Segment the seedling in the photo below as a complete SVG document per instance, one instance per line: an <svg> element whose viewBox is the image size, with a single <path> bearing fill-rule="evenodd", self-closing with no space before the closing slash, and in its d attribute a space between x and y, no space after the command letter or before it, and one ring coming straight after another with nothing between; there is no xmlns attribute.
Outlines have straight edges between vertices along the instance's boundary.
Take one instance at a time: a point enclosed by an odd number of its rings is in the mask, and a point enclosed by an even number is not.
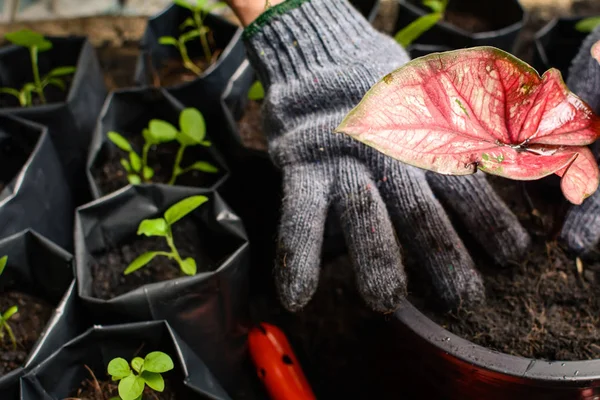
<svg viewBox="0 0 600 400"><path fill-rule="evenodd" d="M422 4L432 10L432 12L422 16L417 19L395 34L395 40L405 48L434 26L437 22L443 18L447 6L448 0L423 0Z"/></svg>
<svg viewBox="0 0 600 400"><path fill-rule="evenodd" d="M182 168L181 163L184 153L187 147L198 145L206 147L211 146L211 142L206 139L206 126L203 116L197 109L187 108L182 111L179 118L180 131L167 121L156 119L151 120L148 127L142 131L144 142L141 158L125 137L111 130L107 135L110 141L123 151L127 153L129 157L120 159L121 164L127 173L128 180L132 184L138 184L151 181L154 175L154 171L148 164L148 154L151 148L158 145L176 140L180 143L176 156L171 178L167 184L174 185L179 175L195 170L207 173L215 173L219 170L213 165L204 161L198 161L187 167Z"/></svg>
<svg viewBox="0 0 600 400"><path fill-rule="evenodd" d="M585 18L581 20L576 24L575 28L579 31L585 33L589 33L593 31L599 24L600 26L600 16L595 16L593 17Z"/></svg>
<svg viewBox="0 0 600 400"><path fill-rule="evenodd" d="M75 67L69 66L63 66L55 68L41 78L38 66L38 53L52 49L52 43L41 34L25 29L17 31L5 34L5 38L13 44L27 48L29 50L34 82L25 83L20 90L12 88L0 88L0 93L11 95L17 98L22 107L27 107L33 105L33 93L37 94L41 103L45 105L46 101L44 91L47 86L52 85L57 87L62 90L66 90L66 85L62 77L75 73Z"/></svg>
<svg viewBox="0 0 600 400"><path fill-rule="evenodd" d="M7 310L3 312L0 316L0 340L4 341L5 335L6 334L8 335L13 345L13 347L15 350L17 346L17 342L11 327L8 322L11 317L18 312L18 306L12 306ZM0 258L0 276L3 273L8 261L8 256L4 256Z"/></svg>
<svg viewBox="0 0 600 400"><path fill-rule="evenodd" d="M164 377L160 374L170 371L174 368L174 364L170 356L165 353L158 351L147 354L145 358L137 357L133 358L129 364L124 358L115 358L110 361L107 368L108 374L111 375L113 381L118 381L118 391L120 400L141 400L144 390L146 386L157 392L163 392L165 387Z"/></svg>
<svg viewBox="0 0 600 400"><path fill-rule="evenodd" d="M386 76L369 90L358 106L347 115L336 131L344 133L392 157L411 165L444 174L457 175L473 174L478 170L516 180L535 180L555 173L561 177L561 189L567 199L575 204L580 204L598 188L599 172L595 158L587 146L600 137L600 120L586 103L569 91L557 69L550 69L541 77L530 65L503 51L489 46L433 54L416 59ZM600 48L595 47L596 54L600 57Z"/></svg>
<svg viewBox="0 0 600 400"><path fill-rule="evenodd" d="M265 95L264 88L260 81L256 80L252 85L249 90L248 95L248 99L251 100L255 101L259 101L263 100Z"/></svg>
<svg viewBox="0 0 600 400"><path fill-rule="evenodd" d="M185 67L199 76L202 72L199 67L194 64L189 57L186 46L186 43L193 39L198 37L201 43L205 59L209 65L212 61L213 55L210 48L208 37L211 30L204 23L206 16L212 11L226 6L226 2L220 2L210 5L207 4L208 0L197 0L195 5L190 4L185 0L174 0L174 4L187 9L191 12L192 16L188 17L180 26L180 30L189 29L178 38L167 36L159 37L159 43L165 45L173 45L179 50Z"/></svg>
<svg viewBox="0 0 600 400"><path fill-rule="evenodd" d="M142 220L138 228L137 234L151 237L155 236L164 237L171 251L170 252L160 251L153 251L144 253L135 259L124 271L125 276L145 266L153 259L158 256L164 256L177 262L182 272L187 275L195 275L197 271L196 261L190 257L182 259L175 245L171 227L176 222L206 202L208 198L204 196L199 195L189 197L183 200L170 207L164 214L163 218Z"/></svg>

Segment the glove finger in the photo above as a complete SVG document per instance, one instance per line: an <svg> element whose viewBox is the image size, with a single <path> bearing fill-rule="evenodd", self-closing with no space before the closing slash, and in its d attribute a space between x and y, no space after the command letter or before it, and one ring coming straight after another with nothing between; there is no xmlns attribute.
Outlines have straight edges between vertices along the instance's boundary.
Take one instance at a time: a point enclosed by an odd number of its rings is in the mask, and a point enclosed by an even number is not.
<svg viewBox="0 0 600 400"><path fill-rule="evenodd" d="M596 113L600 113L600 65L597 60L592 57L591 50L593 44L600 40L600 27L598 27L585 39L581 46L577 55L573 60L569 73L569 77L567 83L568 88L589 104Z"/></svg>
<svg viewBox="0 0 600 400"><path fill-rule="evenodd" d="M402 243L420 262L429 276L436 292L446 306L454 308L464 305L482 302L485 296L482 280L475 268L474 264L463 243L451 224L444 210L435 197L425 178L424 171L390 160L385 160L385 179L381 181L380 189Z"/></svg>
<svg viewBox="0 0 600 400"><path fill-rule="evenodd" d="M291 311L297 311L306 305L315 293L318 283L321 251L323 240L325 223L329 201L330 180L326 175L323 165L296 165L283 169L283 185L284 193L275 271L275 278L280 299L285 308Z"/></svg>
<svg viewBox="0 0 600 400"><path fill-rule="evenodd" d="M342 159L338 169L342 175L336 182L334 192L334 206L338 215L349 251L355 270L359 292L370 307L379 312L392 312L400 305L400 300L406 296L406 278L402 263L400 251L387 210L379 192L366 167L353 159Z"/></svg>
<svg viewBox="0 0 600 400"><path fill-rule="evenodd" d="M570 249L577 254L584 254L590 252L600 240L600 192L596 191L593 195L584 201L581 205L571 207L567 215L561 231L560 237Z"/></svg>
<svg viewBox="0 0 600 400"><path fill-rule="evenodd" d="M483 173L465 176L450 176L432 173L428 173L427 178L436 195L445 203L452 208L464 224L468 231L472 233L475 239L498 264L505 265L511 261L520 260L532 242L531 238L515 216L489 184Z"/></svg>

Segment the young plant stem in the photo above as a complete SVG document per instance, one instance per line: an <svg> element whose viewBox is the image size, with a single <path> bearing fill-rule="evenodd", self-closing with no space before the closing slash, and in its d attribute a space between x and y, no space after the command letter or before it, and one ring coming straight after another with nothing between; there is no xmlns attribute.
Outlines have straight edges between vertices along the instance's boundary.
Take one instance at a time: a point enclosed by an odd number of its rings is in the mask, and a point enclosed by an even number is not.
<svg viewBox="0 0 600 400"><path fill-rule="evenodd" d="M141 176L142 180L146 182L148 181L145 176L145 171L148 164L147 163L148 153L151 147L151 143L145 143L143 147L142 162Z"/></svg>
<svg viewBox="0 0 600 400"><path fill-rule="evenodd" d="M169 230L167 234L166 239L167 243L171 250L172 251L169 256L171 258L175 258L176 262L177 261L178 265L182 265L183 261L175 246L171 229L169 226Z"/></svg>
<svg viewBox="0 0 600 400"><path fill-rule="evenodd" d="M200 39L205 57L207 63L210 64L212 57L207 35L209 29L204 29L204 19L201 15L201 12L195 12L194 15L194 19L198 30L200 34Z"/></svg>
<svg viewBox="0 0 600 400"><path fill-rule="evenodd" d="M178 46L183 60L184 66L189 69L197 75L200 76L202 72L191 60L189 57L185 43L179 42Z"/></svg>
<svg viewBox="0 0 600 400"><path fill-rule="evenodd" d="M8 334L11 341L13 345L13 349L16 349L17 345L17 342L11 327L9 325L7 321L5 320L2 321L2 326L0 329L5 329Z"/></svg>
<svg viewBox="0 0 600 400"><path fill-rule="evenodd" d="M182 172L180 166L183 156L184 153L187 146L183 145L181 145L177 152L173 170L171 179L170 180L168 184L170 185L174 185L177 178Z"/></svg>
<svg viewBox="0 0 600 400"><path fill-rule="evenodd" d="M40 97L40 101L44 104L46 104L46 100L43 87L41 83L38 66L38 50L37 46L32 46L30 49L30 58L32 65L33 76L34 78L34 83L36 87L36 91Z"/></svg>

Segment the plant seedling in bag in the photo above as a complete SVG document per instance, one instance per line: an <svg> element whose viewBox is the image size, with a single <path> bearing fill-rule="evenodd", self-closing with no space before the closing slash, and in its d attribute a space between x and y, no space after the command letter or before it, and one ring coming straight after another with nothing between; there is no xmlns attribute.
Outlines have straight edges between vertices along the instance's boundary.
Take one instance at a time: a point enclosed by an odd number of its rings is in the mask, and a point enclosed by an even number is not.
<svg viewBox="0 0 600 400"><path fill-rule="evenodd" d="M118 388L119 397L110 400L142 400L143 393L146 386L157 392L163 392L165 387L164 377L160 374L170 371L174 368L174 364L170 356L165 353L158 351L147 354L145 358L135 357L129 364L124 358L115 358L110 361L107 368L108 374L111 375L113 381L119 381Z"/></svg>
<svg viewBox="0 0 600 400"><path fill-rule="evenodd" d="M167 121L155 119L151 120L148 127L142 131L144 142L141 158L124 136L111 130L107 135L110 141L123 151L128 153L128 157L120 160L121 164L127 173L128 179L131 184L139 184L143 182L150 182L155 172L148 164L148 153L152 147L177 140L180 145L176 155L171 178L167 184L174 185L179 175L195 170L207 173L215 173L219 170L213 165L204 161L197 161L187 167L180 167L186 147L199 145L206 147L211 146L211 142L205 139L206 135L206 126L203 116L197 109L187 108L182 111L179 118L180 131Z"/></svg>
<svg viewBox="0 0 600 400"><path fill-rule="evenodd" d="M212 63L213 56L209 43L209 38L210 28L204 24L206 16L215 9L221 8L227 5L225 2L218 2L211 5L207 5L207 0L197 0L195 6L184 0L174 0L174 4L187 9L193 14L189 17L179 26L181 31L188 29L177 38L169 36L164 36L159 39L159 43L165 45L173 45L178 49L182 57L184 66L197 75L200 76L202 72L199 67L194 64L189 57L186 46L186 43L195 38L199 38L201 43L205 59L208 64Z"/></svg>
<svg viewBox="0 0 600 400"><path fill-rule="evenodd" d="M264 87L263 86L261 82L257 80L251 86L248 93L248 99L251 100L256 101L260 101L264 99L265 95Z"/></svg>
<svg viewBox="0 0 600 400"><path fill-rule="evenodd" d="M443 174L456 175L474 174L477 170L517 180L536 180L555 173L561 177L561 189L566 198L574 204L579 204L597 190L599 179L598 165L591 151L586 147L600 137L600 120L585 102L569 91L557 69L550 69L541 76L527 64L502 50L490 47L478 47L433 54L416 59L387 75L370 89L358 105L345 118L335 131L346 134L394 158L411 165Z"/></svg>
<svg viewBox="0 0 600 400"><path fill-rule="evenodd" d="M206 202L208 198L204 196L199 195L189 197L177 203L169 208L164 214L163 218L151 219L144 220L139 224L137 235L144 235L149 237L156 236L164 237L171 251L170 252L160 251L153 251L147 252L137 257L125 270L123 274L127 275L145 266L153 259L158 256L163 256L168 258L177 262L182 272L188 275L195 275L197 271L196 261L190 257L182 259L175 245L171 227L176 222L187 215Z"/></svg>
<svg viewBox="0 0 600 400"><path fill-rule="evenodd" d="M11 317L18 312L18 306L11 306L8 310L4 311L0 316L0 340L4 340L6 334L8 335L13 345L13 349L17 347L17 342L11 327L8 322ZM8 260L8 256L4 256L0 258L0 274L1 276L7 264Z"/></svg>
<svg viewBox="0 0 600 400"><path fill-rule="evenodd" d="M576 30L577 30L584 33L589 33L593 31L599 24L600 26L600 16L595 16L593 17L585 18L579 21L575 26Z"/></svg>
<svg viewBox="0 0 600 400"><path fill-rule="evenodd" d="M394 39L405 48L434 26L438 21L442 19L449 0L423 0L422 4L433 11L429 14L423 15L411 23L395 34Z"/></svg>
<svg viewBox="0 0 600 400"><path fill-rule="evenodd" d="M38 53L52 49L52 43L41 34L25 29L5 34L6 39L15 45L26 47L29 51L33 75L33 82L25 83L20 90L12 88L0 88L0 93L11 95L17 98L21 106L26 107L33 105L33 93L37 94L39 99L42 104L46 104L46 99L44 91L47 86L52 85L57 87L62 90L66 90L66 85L62 77L75 73L75 67L71 66L63 66L55 68L41 78L38 66Z"/></svg>

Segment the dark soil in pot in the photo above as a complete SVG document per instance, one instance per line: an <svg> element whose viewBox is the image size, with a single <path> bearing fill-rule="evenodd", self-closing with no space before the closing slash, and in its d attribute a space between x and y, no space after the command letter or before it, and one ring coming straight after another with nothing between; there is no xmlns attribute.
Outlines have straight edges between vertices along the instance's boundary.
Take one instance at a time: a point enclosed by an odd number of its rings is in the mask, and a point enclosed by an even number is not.
<svg viewBox="0 0 600 400"><path fill-rule="evenodd" d="M156 86L170 87L179 84L196 80L199 76L184 66L181 59L171 59L165 61L159 70L157 75L158 81L155 82ZM192 61L202 72L206 71L210 66L217 62L222 50L223 49L216 49L211 34L209 37L209 42L211 46L211 53L212 57L210 62L204 57L193 58Z"/></svg>
<svg viewBox="0 0 600 400"><path fill-rule="evenodd" d="M4 338L0 344L0 376L4 375L9 372L23 365L44 329L53 312L54 307L46 302L27 294L15 291L11 291L0 295L0 310L4 312L13 306L18 306L18 312L11 317L8 322L17 340L17 347L15 349L6 331L4 331Z"/></svg>
<svg viewBox="0 0 600 400"><path fill-rule="evenodd" d="M268 147L266 137L263 131L262 126L261 107L262 101L248 100L242 117L238 122L238 129L242 142L245 147L257 150L267 151Z"/></svg>
<svg viewBox="0 0 600 400"><path fill-rule="evenodd" d="M207 161L219 168L218 173L209 173L198 171L190 171L177 177L176 185L195 187L209 187L222 177L223 171L212 158L208 149L202 146L191 146L186 149L181 164L183 169L197 161ZM125 153L117 149L109 155L105 163L97 163L92 172L96 182L102 193L111 193L129 184L126 173L119 160L128 157ZM178 142L172 142L152 147L148 154L148 165L153 168L155 173L152 179L153 183L167 183L171 179L172 171L179 146ZM135 150L143 147L144 139L139 135L132 136L125 133Z"/></svg>
<svg viewBox="0 0 600 400"><path fill-rule="evenodd" d="M82 383L81 388L77 389L72 395L74 399L81 400L108 400L118 396L118 383L114 382L111 380L100 380L103 378L94 376ZM158 392L151 390L147 385L142 395L142 399L163 400L176 400L177 398L174 390L172 390L172 382L167 379L168 372L167 374L162 374L165 379L165 388L163 392Z"/></svg>
<svg viewBox="0 0 600 400"><path fill-rule="evenodd" d="M163 237L154 237L136 236L131 240L96 257L92 268L93 278L93 288L94 296L103 299L109 299L131 291L141 286L151 283L169 280L185 276L181 271L177 263L165 257L156 257L146 266L128 275L122 274L126 267L138 256L149 251L171 251ZM198 254L198 249L207 244L208 238L199 231L193 221L184 219L173 225L174 242L182 258L192 257L197 261L198 273L209 271L216 260L205 254Z"/></svg>

